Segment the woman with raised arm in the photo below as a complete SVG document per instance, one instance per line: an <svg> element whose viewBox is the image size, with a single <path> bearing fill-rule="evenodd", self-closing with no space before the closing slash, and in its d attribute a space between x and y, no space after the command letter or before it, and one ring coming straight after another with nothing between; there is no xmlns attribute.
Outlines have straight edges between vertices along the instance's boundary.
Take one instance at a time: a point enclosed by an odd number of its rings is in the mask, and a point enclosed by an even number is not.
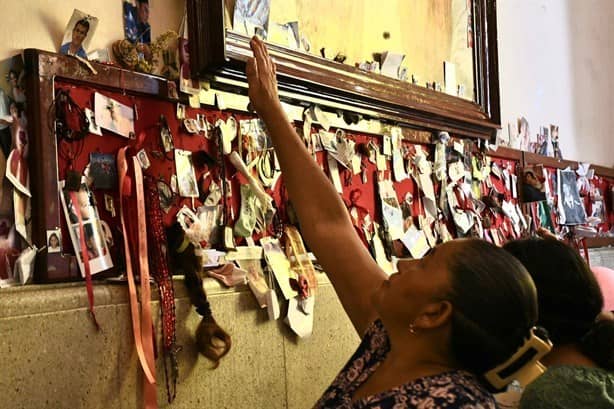
<svg viewBox="0 0 614 409"><path fill-rule="evenodd" d="M512 365L515 371L524 365L509 360L527 341L537 318L536 292L532 280L520 263L501 249L480 240L459 240L440 245L424 259L399 261L397 274L388 277L374 261L356 233L340 196L308 152L286 116L278 98L275 66L261 40L254 37L250 44L255 56L246 62L250 102L264 122L275 147L283 173L283 179L301 224L302 234L328 275L348 315L362 340L357 351L316 404L317 408L400 408L405 407L496 408L483 374L500 365Z"/></svg>

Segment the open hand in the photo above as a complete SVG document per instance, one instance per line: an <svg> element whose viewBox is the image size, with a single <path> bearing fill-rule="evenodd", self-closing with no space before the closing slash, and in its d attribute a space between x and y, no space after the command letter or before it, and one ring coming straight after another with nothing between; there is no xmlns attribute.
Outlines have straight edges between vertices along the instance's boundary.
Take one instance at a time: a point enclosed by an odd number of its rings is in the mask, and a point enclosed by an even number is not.
<svg viewBox="0 0 614 409"><path fill-rule="evenodd" d="M269 55L265 45L262 40L255 36L250 40L250 46L253 52L254 56L247 61L246 71L249 87L248 93L252 107L264 119L277 109L281 107L278 95L276 75L276 67Z"/></svg>

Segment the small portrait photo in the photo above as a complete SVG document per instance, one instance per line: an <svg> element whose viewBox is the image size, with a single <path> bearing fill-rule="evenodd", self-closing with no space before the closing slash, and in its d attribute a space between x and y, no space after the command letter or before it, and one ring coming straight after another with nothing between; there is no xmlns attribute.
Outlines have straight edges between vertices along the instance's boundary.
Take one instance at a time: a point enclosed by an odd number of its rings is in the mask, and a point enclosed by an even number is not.
<svg viewBox="0 0 614 409"><path fill-rule="evenodd" d="M75 9L68 23L61 43L60 50L60 54L73 55L86 59L87 59L87 50L98 24L98 18L87 14L79 10Z"/></svg>
<svg viewBox="0 0 614 409"><path fill-rule="evenodd" d="M551 142L553 147L554 155L554 157L561 160L563 159L562 154L560 147L559 140L559 127L560 126L551 124L550 127Z"/></svg>
<svg viewBox="0 0 614 409"><path fill-rule="evenodd" d="M108 194L104 194L104 200L105 210L106 210L111 213L112 216L115 217L115 206L113 196L112 196Z"/></svg>
<svg viewBox="0 0 614 409"><path fill-rule="evenodd" d="M186 109L185 105L181 103L177 103L176 108L176 117L178 120L182 120L185 119L186 113Z"/></svg>
<svg viewBox="0 0 614 409"><path fill-rule="evenodd" d="M601 200L597 200L592 203L591 214L591 218L598 219L600 224L604 221L605 212L604 209L604 202Z"/></svg>
<svg viewBox="0 0 614 409"><path fill-rule="evenodd" d="M48 253L57 253L61 251L61 232L59 228L55 230L47 230L46 234L47 236L47 249Z"/></svg>
<svg viewBox="0 0 614 409"><path fill-rule="evenodd" d="M79 222L79 218L74 207L78 206L81 218L84 221L88 220L95 215L95 200L92 193L85 184L81 184L81 189L77 192L72 192L67 189L62 189L62 195L65 213L70 224L74 224ZM75 193L76 201L73 201L71 193Z"/></svg>
<svg viewBox="0 0 614 409"><path fill-rule="evenodd" d="M198 197L199 195L196 177L192 161L192 155L190 151L175 149L175 161L178 184L179 195L182 197Z"/></svg>
<svg viewBox="0 0 614 409"><path fill-rule="evenodd" d="M170 184L163 180L158 180L157 185L160 203L161 209L167 214L171 208L175 203L176 196L171 189Z"/></svg>
<svg viewBox="0 0 614 409"><path fill-rule="evenodd" d="M518 135L515 146L512 146L513 148L525 151L528 151L530 143L530 131L529 124L528 120L524 117L519 117L517 127Z"/></svg>
<svg viewBox="0 0 614 409"><path fill-rule="evenodd" d="M559 224L574 225L586 223L586 212L582 201L579 194L579 191L576 180L576 173L572 170L558 170L558 196L559 218L560 216Z"/></svg>
<svg viewBox="0 0 614 409"><path fill-rule="evenodd" d="M172 135L167 125L163 125L160 130L160 135L162 147L165 153L167 153L171 152L174 148L174 144Z"/></svg>
<svg viewBox="0 0 614 409"><path fill-rule="evenodd" d="M151 165L150 161L145 150L143 149L142 149L137 152L136 157L142 169L148 169Z"/></svg>
<svg viewBox="0 0 614 409"><path fill-rule="evenodd" d="M521 188L520 190L521 194L521 202L533 202L544 201L547 199L545 185L546 181L544 177L543 166L539 165L529 166L522 169Z"/></svg>
<svg viewBox="0 0 614 409"><path fill-rule="evenodd" d="M96 135L102 136L102 131L100 127L96 123L94 111L86 107L85 106L84 110L87 120L88 118L89 124L89 132Z"/></svg>

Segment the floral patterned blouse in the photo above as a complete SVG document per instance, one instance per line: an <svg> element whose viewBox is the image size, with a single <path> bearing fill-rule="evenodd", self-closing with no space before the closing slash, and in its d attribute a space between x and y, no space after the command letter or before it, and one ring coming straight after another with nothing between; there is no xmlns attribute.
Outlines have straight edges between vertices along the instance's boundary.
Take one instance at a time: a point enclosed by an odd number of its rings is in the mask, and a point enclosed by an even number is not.
<svg viewBox="0 0 614 409"><path fill-rule="evenodd" d="M317 403L314 408L397 409L408 408L431 409L439 408L464 409L474 408L481 409L493 409L497 408L494 398L479 382L475 377L466 371L456 370L440 374L420 378L381 393L363 398L352 403L352 396L359 386L365 382L383 360L390 349L389 339L386 331L381 321L377 320L370 325L365 334L358 349Z"/></svg>

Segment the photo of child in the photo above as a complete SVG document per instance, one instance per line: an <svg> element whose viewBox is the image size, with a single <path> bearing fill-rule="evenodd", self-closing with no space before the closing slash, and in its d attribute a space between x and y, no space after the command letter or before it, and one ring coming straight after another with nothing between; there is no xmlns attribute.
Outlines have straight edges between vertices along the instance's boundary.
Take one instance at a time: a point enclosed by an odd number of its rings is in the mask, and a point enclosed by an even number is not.
<svg viewBox="0 0 614 409"><path fill-rule="evenodd" d="M47 233L47 252L50 253L58 253L61 251L60 242L61 233L59 229L55 230L48 230Z"/></svg>

